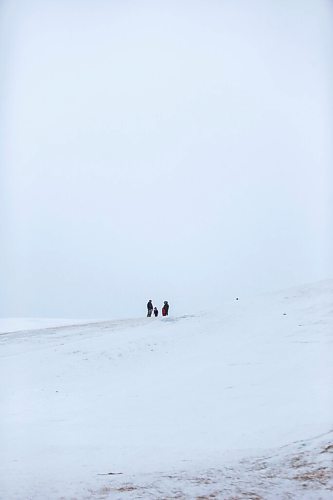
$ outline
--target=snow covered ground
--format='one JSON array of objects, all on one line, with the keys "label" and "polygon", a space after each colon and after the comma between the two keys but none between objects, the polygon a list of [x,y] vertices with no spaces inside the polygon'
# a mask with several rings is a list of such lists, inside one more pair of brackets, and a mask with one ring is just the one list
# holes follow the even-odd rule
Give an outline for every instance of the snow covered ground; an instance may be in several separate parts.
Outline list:
[{"label": "snow covered ground", "polygon": [[10,499],[185,498],[253,498],[333,498],[333,279],[313,285],[250,299],[232,300],[213,313],[163,318],[144,318],[71,325],[0,334],[1,411],[0,416],[0,499]]},{"label": "snow covered ground", "polygon": [[86,322],[93,323],[99,321],[95,319],[89,320],[76,319],[44,318],[0,318],[0,334],[4,333],[20,331],[25,330],[29,330],[47,328],[59,326],[63,326],[77,324],[88,323]]}]

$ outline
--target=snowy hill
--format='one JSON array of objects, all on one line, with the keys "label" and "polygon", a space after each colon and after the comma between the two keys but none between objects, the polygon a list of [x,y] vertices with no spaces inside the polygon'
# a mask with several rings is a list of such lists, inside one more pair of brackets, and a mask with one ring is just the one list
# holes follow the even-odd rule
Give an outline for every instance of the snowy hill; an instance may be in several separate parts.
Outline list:
[{"label": "snowy hill", "polygon": [[317,284],[250,299],[241,299],[222,304],[219,312],[163,318],[144,318],[57,327],[0,334],[1,398],[0,499],[112,498],[204,498],[272,498],[288,493],[295,498],[331,498],[333,489],[332,457],[333,445],[333,279]]},{"label": "snowy hill", "polygon": [[[75,324],[81,325],[83,322],[81,318],[81,320],[52,318],[0,318],[0,335],[4,333],[14,332],[28,330],[35,330],[39,329],[52,328],[60,326],[71,326]],[[89,323],[95,323],[98,321],[96,320],[90,320],[89,319]],[[87,323],[88,322],[86,319],[84,322]]]}]

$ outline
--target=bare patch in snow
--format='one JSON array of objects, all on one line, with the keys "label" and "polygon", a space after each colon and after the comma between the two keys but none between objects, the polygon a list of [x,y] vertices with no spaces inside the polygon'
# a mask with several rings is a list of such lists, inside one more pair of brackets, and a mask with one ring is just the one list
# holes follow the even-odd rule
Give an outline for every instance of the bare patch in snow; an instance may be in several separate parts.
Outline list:
[{"label": "bare patch in snow", "polygon": [[223,465],[219,468],[214,468],[204,471],[181,471],[177,473],[169,473],[158,475],[148,474],[141,476],[135,476],[127,477],[126,481],[115,482],[94,492],[87,498],[92,499],[102,498],[147,499],[160,499],[167,500],[176,499],[187,500],[192,499],[201,500],[218,499],[231,500],[296,499],[296,498],[327,499],[332,498],[333,486],[333,431],[327,435],[304,442],[292,444],[274,451],[270,456],[254,459],[246,459]]}]

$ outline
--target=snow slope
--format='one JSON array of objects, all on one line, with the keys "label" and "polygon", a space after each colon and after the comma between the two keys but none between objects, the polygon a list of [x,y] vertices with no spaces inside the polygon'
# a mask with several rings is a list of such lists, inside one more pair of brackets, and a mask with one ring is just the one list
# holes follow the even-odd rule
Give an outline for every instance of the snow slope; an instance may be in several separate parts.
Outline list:
[{"label": "snow slope", "polygon": [[59,326],[63,326],[77,324],[88,323],[94,323],[97,321],[96,319],[92,320],[65,319],[55,318],[57,319],[49,318],[0,318],[0,334],[4,333],[20,331],[25,330],[30,330],[48,328]]},{"label": "snow slope", "polygon": [[1,381],[0,404],[1,462],[0,499],[111,498],[193,498],[209,494],[221,499],[244,494],[275,498],[278,491],[305,498],[325,498],[332,494],[333,390],[333,280],[248,300],[234,300],[221,305],[220,312],[164,318],[143,318],[15,332],[0,335]]}]

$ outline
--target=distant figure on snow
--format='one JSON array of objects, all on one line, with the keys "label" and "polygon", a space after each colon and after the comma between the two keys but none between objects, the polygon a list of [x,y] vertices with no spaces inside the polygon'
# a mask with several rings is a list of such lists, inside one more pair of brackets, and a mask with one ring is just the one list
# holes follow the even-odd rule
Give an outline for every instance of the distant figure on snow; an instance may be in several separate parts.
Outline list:
[{"label": "distant figure on snow", "polygon": [[147,317],[151,317],[152,315],[153,307],[152,300],[149,300],[147,304]]},{"label": "distant figure on snow", "polygon": [[167,301],[164,301],[164,305],[162,309],[162,316],[168,316],[169,309],[169,305]]},{"label": "distant figure on snow", "polygon": [[154,316],[157,317],[158,315],[158,311],[157,307],[154,307]]}]

